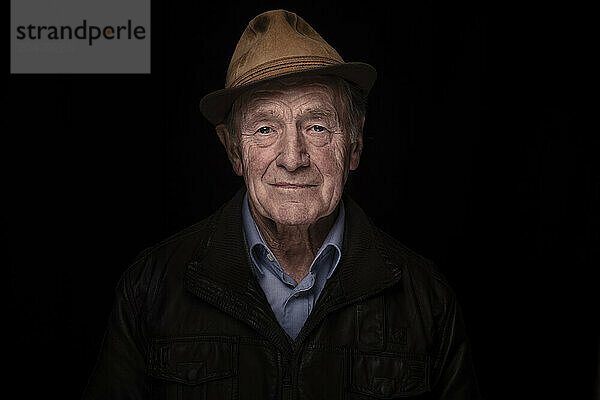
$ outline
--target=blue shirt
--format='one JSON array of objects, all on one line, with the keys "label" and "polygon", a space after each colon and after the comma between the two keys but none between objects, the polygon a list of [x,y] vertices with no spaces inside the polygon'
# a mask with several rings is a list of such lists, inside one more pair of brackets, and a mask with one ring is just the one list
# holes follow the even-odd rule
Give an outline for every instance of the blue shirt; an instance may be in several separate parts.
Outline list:
[{"label": "blue shirt", "polygon": [[244,232],[256,276],[279,323],[292,339],[296,338],[314,306],[327,280],[332,274],[340,261],[345,219],[343,201],[340,201],[340,207],[337,219],[324,241],[310,267],[309,272],[299,284],[294,279],[285,273],[277,260],[266,244],[250,212],[246,193],[244,197],[242,212]]}]

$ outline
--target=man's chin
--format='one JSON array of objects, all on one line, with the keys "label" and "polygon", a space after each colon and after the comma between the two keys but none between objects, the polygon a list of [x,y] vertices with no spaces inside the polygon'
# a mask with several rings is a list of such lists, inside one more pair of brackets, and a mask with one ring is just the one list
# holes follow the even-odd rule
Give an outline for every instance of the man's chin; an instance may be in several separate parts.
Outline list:
[{"label": "man's chin", "polygon": [[276,224],[283,225],[288,225],[292,226],[297,225],[308,225],[317,221],[317,214],[309,207],[304,203],[287,202],[278,205],[272,212],[272,219]]}]

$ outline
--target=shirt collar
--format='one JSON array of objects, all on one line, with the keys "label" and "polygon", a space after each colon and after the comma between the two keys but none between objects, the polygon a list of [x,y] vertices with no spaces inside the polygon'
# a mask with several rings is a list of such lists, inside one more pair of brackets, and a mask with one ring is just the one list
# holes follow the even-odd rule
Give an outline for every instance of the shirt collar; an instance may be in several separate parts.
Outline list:
[{"label": "shirt collar", "polygon": [[[244,233],[252,261],[259,273],[263,273],[260,268],[261,263],[256,261],[253,248],[258,245],[263,246],[270,253],[272,253],[264,240],[251,214],[248,203],[248,196],[246,191],[242,205],[242,214]],[[334,262],[327,275],[327,279],[331,276],[341,257],[345,219],[345,210],[343,200],[340,200],[340,206],[337,218],[334,224],[326,237],[315,258],[316,261],[322,253],[329,247],[332,246],[337,250],[334,258]],[[314,265],[313,263],[311,270]]]}]

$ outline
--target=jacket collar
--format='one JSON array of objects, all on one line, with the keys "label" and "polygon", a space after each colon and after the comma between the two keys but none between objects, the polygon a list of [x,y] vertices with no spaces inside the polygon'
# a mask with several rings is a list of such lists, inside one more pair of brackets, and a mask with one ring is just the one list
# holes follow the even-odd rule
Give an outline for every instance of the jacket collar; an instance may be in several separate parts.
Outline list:
[{"label": "jacket collar", "polygon": [[[243,233],[242,216],[242,204],[245,188],[241,188],[234,197],[212,216],[209,222],[209,236],[201,245],[188,265],[185,277],[185,286],[193,293],[233,316],[246,322],[273,340],[283,332],[279,327],[264,296],[252,272],[251,262]],[[389,256],[385,243],[385,239],[355,202],[348,196],[344,195],[346,218],[342,256],[339,264],[324,290],[307,324],[320,315],[319,308],[331,311],[374,294],[397,283],[401,276],[400,260]],[[279,338],[280,345],[286,348],[291,342]]]}]

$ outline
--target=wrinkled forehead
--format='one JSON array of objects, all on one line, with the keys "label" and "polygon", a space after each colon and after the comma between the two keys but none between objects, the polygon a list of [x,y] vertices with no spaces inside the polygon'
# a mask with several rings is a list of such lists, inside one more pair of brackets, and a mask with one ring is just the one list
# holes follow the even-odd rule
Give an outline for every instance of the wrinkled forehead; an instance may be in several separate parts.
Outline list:
[{"label": "wrinkled forehead", "polygon": [[333,108],[336,112],[340,104],[335,87],[336,82],[330,78],[324,77],[314,77],[308,78],[289,77],[273,80],[265,83],[243,94],[237,101],[241,109],[248,110],[265,107],[270,101],[283,100],[293,101],[305,99],[319,104],[324,108]]}]

